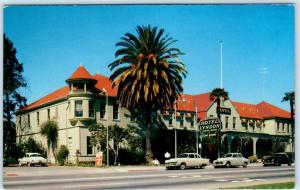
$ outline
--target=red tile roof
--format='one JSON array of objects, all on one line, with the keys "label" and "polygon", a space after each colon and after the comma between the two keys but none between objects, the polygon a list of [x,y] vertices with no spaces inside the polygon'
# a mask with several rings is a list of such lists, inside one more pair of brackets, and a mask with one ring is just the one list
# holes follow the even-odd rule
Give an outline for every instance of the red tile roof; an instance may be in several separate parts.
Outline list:
[{"label": "red tile roof", "polygon": [[258,108],[261,112],[262,117],[266,118],[271,117],[275,117],[288,118],[289,120],[290,116],[290,112],[287,111],[275,106],[263,101],[264,102],[262,102],[258,104],[257,105]]},{"label": "red tile roof", "polygon": [[211,105],[213,102],[214,101],[210,99],[210,93],[204,93],[202,94],[194,95],[193,98],[194,96],[195,105],[197,106],[198,114],[198,118],[202,119],[200,120],[205,120],[206,118],[206,113],[208,109]]},{"label": "red tile roof", "polygon": [[87,70],[81,65],[76,69],[76,70],[67,80],[67,81],[77,79],[93,79],[93,78]]},{"label": "red tile roof", "polygon": [[182,110],[186,111],[193,112],[195,111],[195,107],[194,100],[192,95],[184,94],[182,94],[180,98],[179,99],[178,101],[177,99],[177,110]]},{"label": "red tile roof", "polygon": [[290,113],[280,108],[270,104],[266,102],[262,102],[256,105],[254,104],[249,104],[237,102],[232,102],[241,117],[252,118],[260,119],[265,118],[275,117],[286,118],[290,118]]},{"label": "red tile roof", "polygon": [[109,79],[108,77],[98,74],[96,74],[92,77],[96,80],[97,80],[96,87],[98,89],[101,91],[103,91],[103,87],[108,93],[108,96],[117,96],[117,87],[116,85],[113,89],[112,87],[112,83]]},{"label": "red tile roof", "polygon": [[262,116],[259,109],[258,109],[256,105],[244,103],[236,102],[232,102],[233,105],[236,109],[240,116],[241,117],[251,118],[262,119]]},{"label": "red tile roof", "polygon": [[45,104],[53,102],[57,100],[65,98],[69,93],[70,91],[69,86],[65,86],[65,87],[59,89],[49,94],[34,102],[19,110],[20,111],[29,110],[40,106]]}]

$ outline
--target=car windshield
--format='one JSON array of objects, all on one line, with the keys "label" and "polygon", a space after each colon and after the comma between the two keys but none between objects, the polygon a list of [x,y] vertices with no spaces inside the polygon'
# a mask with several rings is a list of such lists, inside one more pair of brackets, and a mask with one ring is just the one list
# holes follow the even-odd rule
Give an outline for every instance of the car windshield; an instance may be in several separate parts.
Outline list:
[{"label": "car windshield", "polygon": [[180,158],[186,158],[187,156],[187,154],[181,154],[177,157]]},{"label": "car windshield", "polygon": [[40,154],[31,154],[30,157],[42,157],[42,155]]},{"label": "car windshield", "polygon": [[225,154],[224,157],[225,158],[233,156],[230,154]]}]

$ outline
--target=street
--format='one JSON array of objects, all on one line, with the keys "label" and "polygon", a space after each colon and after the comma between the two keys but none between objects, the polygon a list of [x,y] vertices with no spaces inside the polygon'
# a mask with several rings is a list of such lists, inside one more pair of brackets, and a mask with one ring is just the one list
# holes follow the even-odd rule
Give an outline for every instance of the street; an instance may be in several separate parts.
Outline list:
[{"label": "street", "polygon": [[295,171],[294,166],[268,167],[263,167],[260,165],[249,165],[249,168],[221,168],[215,169],[211,166],[204,169],[165,170],[163,166],[153,167],[128,167],[124,166],[120,167],[100,168],[74,167],[14,167],[4,168],[4,185],[5,189],[90,189],[189,189],[218,188],[237,187],[262,184],[295,181]]}]

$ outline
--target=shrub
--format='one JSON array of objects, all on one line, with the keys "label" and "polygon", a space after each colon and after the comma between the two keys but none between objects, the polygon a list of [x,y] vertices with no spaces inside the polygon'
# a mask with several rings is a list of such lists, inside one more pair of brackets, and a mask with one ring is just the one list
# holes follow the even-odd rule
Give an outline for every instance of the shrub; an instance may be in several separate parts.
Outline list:
[{"label": "shrub", "polygon": [[248,157],[248,158],[251,164],[252,163],[256,163],[258,161],[256,156],[253,155],[253,156]]},{"label": "shrub", "polygon": [[68,149],[65,145],[61,145],[56,156],[57,158],[57,160],[60,165],[64,165],[65,164],[65,160],[66,160],[69,154],[69,150]]}]

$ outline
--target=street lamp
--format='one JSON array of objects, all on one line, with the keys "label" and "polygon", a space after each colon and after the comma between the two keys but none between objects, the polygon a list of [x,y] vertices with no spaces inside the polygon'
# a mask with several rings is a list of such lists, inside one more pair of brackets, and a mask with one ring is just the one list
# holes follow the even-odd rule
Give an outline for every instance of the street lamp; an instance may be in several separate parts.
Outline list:
[{"label": "street lamp", "polygon": [[106,98],[106,105],[105,109],[106,125],[106,129],[107,127],[106,134],[106,143],[107,159],[107,166],[109,166],[109,154],[108,141],[109,137],[108,139],[108,94],[105,88],[102,88],[103,92],[105,92]]}]

